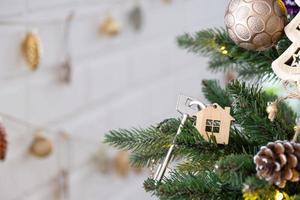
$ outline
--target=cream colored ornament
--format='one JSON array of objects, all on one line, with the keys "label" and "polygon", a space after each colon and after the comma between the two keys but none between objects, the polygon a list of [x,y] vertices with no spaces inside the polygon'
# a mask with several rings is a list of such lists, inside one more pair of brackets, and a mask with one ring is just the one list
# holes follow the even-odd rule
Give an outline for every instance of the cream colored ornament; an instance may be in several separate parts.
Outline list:
[{"label": "cream colored ornament", "polygon": [[220,106],[218,104],[214,104],[208,106],[200,111],[196,114],[197,119],[196,123],[196,127],[199,132],[203,137],[205,140],[210,141],[216,142],[218,144],[228,144],[229,140],[229,135],[231,123],[234,119],[230,114],[230,107],[225,107],[225,109],[224,109]]},{"label": "cream colored ornament", "polygon": [[293,19],[285,28],[285,32],[288,38],[295,43],[296,43],[300,44],[300,13],[298,13]]},{"label": "cream colored ornament", "polygon": [[32,32],[28,32],[23,41],[21,47],[22,53],[31,70],[33,70],[33,71],[37,69],[40,63],[41,57],[41,44],[40,39],[36,33]]},{"label": "cream colored ornament", "polygon": [[272,68],[274,72],[277,76],[283,80],[290,81],[294,81],[299,82],[300,80],[300,53],[299,55],[300,46],[296,45],[297,44],[292,44],[285,52],[272,63]]},{"label": "cream colored ornament", "polygon": [[225,22],[230,38],[239,46],[246,49],[251,50],[263,51],[268,49],[278,42],[282,35],[286,20],[287,16],[287,12],[282,0],[231,0],[228,6],[225,16]]},{"label": "cream colored ornament", "polygon": [[115,169],[118,175],[122,176],[123,177],[127,176],[129,174],[130,166],[129,160],[129,156],[128,152],[122,151],[120,153],[119,151],[114,160]]},{"label": "cream colored ornament", "polygon": [[[293,42],[291,46],[280,56],[272,63],[272,68],[274,72],[277,76],[283,80],[288,81],[294,81],[299,82],[300,80],[300,13],[298,13],[296,17],[285,27],[285,32],[288,38]],[[298,3],[299,6],[299,0],[297,3]]]},{"label": "cream colored ornament", "polygon": [[100,32],[108,36],[115,36],[119,34],[121,29],[121,25],[120,24],[116,19],[111,16],[108,16],[103,22],[100,27]]},{"label": "cream colored ornament", "polygon": [[42,158],[48,157],[53,151],[53,146],[52,141],[41,132],[39,131],[35,136],[30,146],[29,151],[31,154],[37,157]]},{"label": "cream colored ornament", "polygon": [[93,157],[94,158],[92,158],[97,168],[101,173],[106,174],[110,172],[111,168],[111,161],[108,155],[107,149],[104,147],[100,147]]}]

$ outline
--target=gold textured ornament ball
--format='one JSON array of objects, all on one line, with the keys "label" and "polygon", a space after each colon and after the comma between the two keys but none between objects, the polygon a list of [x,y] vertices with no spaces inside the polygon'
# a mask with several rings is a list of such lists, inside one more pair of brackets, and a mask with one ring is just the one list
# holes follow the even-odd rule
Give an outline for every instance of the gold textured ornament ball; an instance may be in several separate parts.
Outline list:
[{"label": "gold textured ornament ball", "polygon": [[281,0],[231,0],[228,6],[225,16],[225,22],[228,33],[231,39],[239,46],[246,49],[250,50],[263,51],[268,49],[278,42],[281,37],[283,33],[285,24],[287,19],[287,12],[285,6]]}]

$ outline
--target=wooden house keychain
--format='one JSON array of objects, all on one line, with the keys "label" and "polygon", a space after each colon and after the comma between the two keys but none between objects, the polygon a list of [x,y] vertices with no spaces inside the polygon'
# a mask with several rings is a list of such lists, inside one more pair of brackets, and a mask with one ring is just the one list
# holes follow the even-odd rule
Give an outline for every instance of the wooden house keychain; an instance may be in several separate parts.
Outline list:
[{"label": "wooden house keychain", "polygon": [[235,119],[230,115],[230,110],[229,106],[224,109],[220,106],[218,104],[206,105],[200,101],[195,98],[180,95],[178,99],[177,106],[177,111],[181,113],[182,115],[181,123],[179,127],[171,145],[164,160],[158,167],[153,179],[159,182],[161,181],[165,173],[170,161],[172,157],[172,153],[174,149],[176,144],[176,140],[178,136],[181,132],[184,125],[188,117],[197,116],[196,127],[199,132],[206,141],[212,141],[218,144],[228,144],[229,140],[229,134],[231,122]]}]

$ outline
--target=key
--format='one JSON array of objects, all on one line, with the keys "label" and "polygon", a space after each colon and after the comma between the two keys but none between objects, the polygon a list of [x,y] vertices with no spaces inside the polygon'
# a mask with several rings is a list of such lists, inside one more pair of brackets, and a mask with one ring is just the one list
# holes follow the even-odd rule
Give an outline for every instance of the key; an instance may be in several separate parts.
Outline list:
[{"label": "key", "polygon": [[181,133],[183,127],[186,121],[189,116],[193,116],[202,109],[203,109],[207,106],[195,98],[190,97],[182,95],[180,95],[178,99],[176,108],[178,112],[182,114],[182,117],[180,125],[169,149],[165,158],[161,164],[158,167],[153,179],[159,183],[162,179],[165,173],[170,161],[172,157],[172,153],[175,147],[176,143],[177,136]]}]

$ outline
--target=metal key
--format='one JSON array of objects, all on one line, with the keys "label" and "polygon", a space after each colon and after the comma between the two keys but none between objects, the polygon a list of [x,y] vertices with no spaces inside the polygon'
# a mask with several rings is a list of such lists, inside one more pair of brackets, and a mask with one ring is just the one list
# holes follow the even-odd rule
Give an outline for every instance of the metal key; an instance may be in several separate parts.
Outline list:
[{"label": "metal key", "polygon": [[177,108],[176,106],[177,111],[181,113],[182,117],[180,125],[174,138],[172,144],[169,149],[165,158],[161,164],[158,167],[153,179],[156,181],[161,181],[165,173],[170,161],[172,157],[172,153],[175,147],[176,143],[177,136],[181,133],[183,127],[186,121],[189,116],[193,116],[202,109],[203,109],[207,106],[195,98],[190,97],[182,95],[180,95],[177,102]]}]

